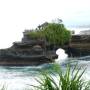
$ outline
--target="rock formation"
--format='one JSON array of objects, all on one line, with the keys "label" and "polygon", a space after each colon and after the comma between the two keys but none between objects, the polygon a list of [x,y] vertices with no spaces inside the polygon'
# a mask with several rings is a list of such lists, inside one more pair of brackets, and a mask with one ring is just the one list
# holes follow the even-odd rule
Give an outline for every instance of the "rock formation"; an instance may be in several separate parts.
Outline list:
[{"label": "rock formation", "polygon": [[7,49],[0,50],[0,65],[37,65],[45,63],[53,62],[53,58],[54,59],[58,56],[54,53],[56,52],[52,50],[48,50],[46,49],[45,40],[37,39],[32,39],[30,36],[28,37],[27,33],[31,31],[26,31],[22,34],[24,34],[24,37],[23,37],[21,42],[14,42],[12,47],[11,47]]},{"label": "rock formation", "polygon": [[77,57],[75,56],[79,56],[90,55],[90,35],[73,35],[69,44],[67,45],[65,45],[62,47],[55,45],[57,46],[53,45],[55,46],[49,44],[48,42],[43,39],[38,38],[36,39],[31,38],[33,37],[28,36],[28,33],[32,31],[29,30],[27,30],[22,34],[24,35],[21,41],[22,42],[14,42],[12,46],[10,48],[6,49],[1,49],[0,52],[0,65],[14,65],[18,66],[17,65],[21,66],[22,64],[22,66],[25,65],[37,65],[47,63],[54,62],[54,59],[57,58],[56,51],[56,49],[61,48],[65,49],[66,53],[70,56]]},{"label": "rock formation", "polygon": [[83,56],[90,55],[90,35],[73,35],[69,44],[68,49],[67,47],[68,51],[68,54],[71,56]]}]

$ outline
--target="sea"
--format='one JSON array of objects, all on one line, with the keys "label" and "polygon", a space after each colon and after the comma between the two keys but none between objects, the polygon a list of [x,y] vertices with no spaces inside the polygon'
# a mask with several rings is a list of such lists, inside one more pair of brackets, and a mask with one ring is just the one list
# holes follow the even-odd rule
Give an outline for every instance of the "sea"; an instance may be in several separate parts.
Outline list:
[{"label": "sea", "polygon": [[84,70],[86,67],[86,70],[83,76],[83,79],[86,80],[90,80],[90,56],[79,57],[75,58],[77,57],[73,58],[74,57],[68,58],[65,52],[64,51],[59,51],[61,50],[59,49],[60,50],[56,53],[60,53],[59,52],[64,54],[61,54],[62,56],[66,55],[66,59],[65,56],[63,60],[63,57],[61,61],[60,56],[59,56],[57,60],[56,58],[56,62],[52,63],[44,64],[36,66],[0,66],[0,88],[5,87],[6,89],[7,90],[29,90],[27,89],[31,90],[34,88],[30,85],[38,85],[38,81],[37,83],[36,78],[40,77],[40,72],[42,71],[55,72],[55,68],[53,67],[56,67],[58,64],[63,70],[64,71],[65,71],[68,63],[69,65],[70,63],[70,67],[72,68],[77,64],[82,67],[81,70]]}]

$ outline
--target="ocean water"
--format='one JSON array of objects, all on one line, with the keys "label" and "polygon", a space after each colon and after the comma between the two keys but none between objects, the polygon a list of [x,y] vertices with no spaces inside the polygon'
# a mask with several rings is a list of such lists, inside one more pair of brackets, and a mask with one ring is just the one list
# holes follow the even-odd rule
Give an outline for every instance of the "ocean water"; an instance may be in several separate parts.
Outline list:
[{"label": "ocean water", "polygon": [[[35,78],[39,76],[39,71],[41,70],[45,70],[43,71],[48,70],[53,71],[54,63],[50,63],[52,64],[45,64],[38,66],[25,66],[21,67],[9,66],[0,66],[0,86],[4,86],[3,85],[8,88],[6,89],[9,90],[23,90],[24,88],[28,88],[28,87],[32,88],[28,85],[36,85],[38,84],[35,79]],[[81,65],[83,70],[86,66],[87,68],[83,76],[85,80],[90,80],[90,56],[86,56],[88,57],[73,58],[69,58],[65,61],[59,64],[59,66],[60,64],[62,68],[66,68],[67,63],[70,62],[71,66],[72,68],[77,62],[80,67]]]},{"label": "ocean water", "polygon": [[[25,90],[25,88],[30,88],[30,90],[32,90],[30,85],[38,85],[37,81],[34,79],[40,76],[40,71],[45,71],[45,70],[49,72],[53,71],[54,73],[55,69],[54,71],[55,64],[56,66],[58,62],[58,66],[59,64],[64,70],[65,71],[67,64],[70,63],[71,68],[78,63],[78,66],[81,66],[83,71],[86,67],[87,68],[83,76],[84,79],[86,80],[90,80],[90,56],[86,56],[77,58],[67,58],[67,57],[66,53],[62,50],[59,49],[57,53],[59,55],[58,58],[58,60],[57,58],[55,63],[52,63],[44,64],[37,66],[20,66],[22,67],[18,66],[0,66],[0,88],[4,86],[3,85],[8,89],[6,90]],[[65,55],[66,57],[66,58],[64,57]],[[61,56],[61,60],[60,58]],[[60,53],[62,54],[59,54]],[[65,58],[62,58],[63,57]]]}]

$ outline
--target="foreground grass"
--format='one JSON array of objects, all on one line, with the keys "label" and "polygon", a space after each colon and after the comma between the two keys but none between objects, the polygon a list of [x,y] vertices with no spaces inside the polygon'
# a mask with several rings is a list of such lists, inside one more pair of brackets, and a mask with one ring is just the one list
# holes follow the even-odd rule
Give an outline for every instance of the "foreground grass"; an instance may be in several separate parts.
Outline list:
[{"label": "foreground grass", "polygon": [[89,80],[88,82],[83,80],[82,77],[85,71],[85,68],[82,72],[81,69],[81,67],[77,67],[77,66],[76,64],[72,70],[68,64],[66,71],[63,73],[63,71],[60,67],[59,71],[57,71],[57,74],[52,73],[54,72],[50,73],[44,72],[40,74],[43,76],[38,79],[35,80],[41,85],[37,86],[32,85],[34,88],[34,90],[90,90],[90,84]]},{"label": "foreground grass", "polygon": [[7,90],[6,86],[4,84],[1,88],[0,86],[0,90]]},{"label": "foreground grass", "polygon": [[[40,77],[35,80],[40,84],[37,86],[33,85],[29,85],[32,86],[34,88],[33,90],[82,90],[90,90],[90,82],[88,81],[84,81],[83,76],[84,73],[86,69],[82,70],[81,71],[81,67],[79,67],[76,65],[71,69],[70,65],[67,65],[67,67],[65,71],[59,66],[56,65],[55,67],[55,64],[53,70],[50,74],[48,71],[40,72],[41,73]],[[1,88],[0,86],[0,90],[6,90],[8,89],[4,86],[2,86]],[[27,86],[27,89],[23,89],[23,90],[32,90],[32,88],[29,89],[29,86]],[[55,74],[54,72],[55,70]]]}]

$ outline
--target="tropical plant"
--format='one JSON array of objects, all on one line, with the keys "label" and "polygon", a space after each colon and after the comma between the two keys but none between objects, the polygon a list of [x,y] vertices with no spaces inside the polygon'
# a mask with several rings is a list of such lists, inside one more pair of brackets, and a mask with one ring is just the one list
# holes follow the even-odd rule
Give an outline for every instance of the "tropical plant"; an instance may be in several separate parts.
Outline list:
[{"label": "tropical plant", "polygon": [[4,85],[0,87],[0,90],[7,90],[6,86]]},{"label": "tropical plant", "polygon": [[56,45],[64,45],[64,44],[69,42],[71,37],[71,35],[70,31],[65,28],[64,24],[60,23],[61,20],[60,20],[56,23],[57,22],[49,23],[45,23],[41,25],[41,28],[39,28],[28,33],[28,37],[29,36],[35,39],[38,38],[39,38],[43,39],[47,41],[51,44]]},{"label": "tropical plant", "polygon": [[90,82],[87,82],[82,79],[83,73],[85,72],[85,68],[81,73],[81,67],[79,68],[77,68],[77,64],[73,69],[72,71],[69,65],[68,65],[66,70],[63,74],[63,69],[62,71],[61,67],[59,72],[57,72],[57,74],[52,73],[50,74],[46,72],[45,72],[41,74],[43,76],[38,79],[36,79],[37,81],[40,85],[38,86],[33,86],[34,88],[34,90],[90,90]]},{"label": "tropical plant", "polygon": [[43,33],[45,33],[45,37],[47,41],[48,41],[52,44],[59,45],[63,45],[68,42],[69,42],[70,38],[71,38],[70,31],[66,29],[64,25],[63,24],[55,23],[50,23],[43,29]]},{"label": "tropical plant", "polygon": [[40,39],[44,38],[44,36],[42,32],[43,31],[38,31],[34,30],[30,32],[26,35],[32,38],[33,39]]}]

